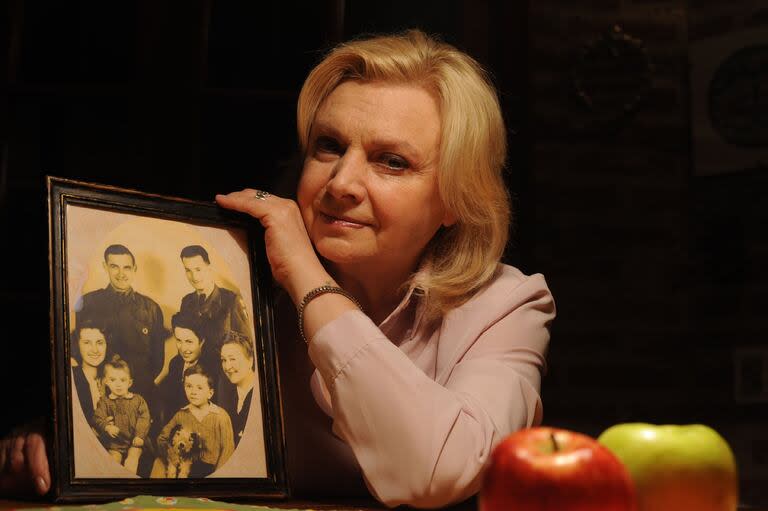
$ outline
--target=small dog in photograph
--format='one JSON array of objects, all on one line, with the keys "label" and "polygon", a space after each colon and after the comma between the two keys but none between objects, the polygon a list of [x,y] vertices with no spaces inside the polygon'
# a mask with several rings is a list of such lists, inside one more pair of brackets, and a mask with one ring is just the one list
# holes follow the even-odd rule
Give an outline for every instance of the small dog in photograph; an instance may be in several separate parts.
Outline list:
[{"label": "small dog in photograph", "polygon": [[167,452],[166,469],[166,478],[189,478],[190,470],[194,462],[199,459],[200,451],[200,441],[197,433],[191,431],[177,423],[172,429],[170,433],[170,440]]}]

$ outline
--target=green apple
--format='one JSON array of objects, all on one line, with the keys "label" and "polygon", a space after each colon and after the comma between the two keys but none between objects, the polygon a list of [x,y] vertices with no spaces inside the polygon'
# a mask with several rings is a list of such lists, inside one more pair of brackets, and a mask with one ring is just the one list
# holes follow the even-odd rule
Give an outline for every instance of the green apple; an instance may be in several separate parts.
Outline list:
[{"label": "green apple", "polygon": [[716,431],[706,425],[654,425],[643,423],[625,423],[610,427],[598,437],[598,441],[607,447],[622,461],[629,471],[635,484],[639,503],[639,511],[736,511],[738,504],[738,480],[736,463],[733,453],[728,444]]}]

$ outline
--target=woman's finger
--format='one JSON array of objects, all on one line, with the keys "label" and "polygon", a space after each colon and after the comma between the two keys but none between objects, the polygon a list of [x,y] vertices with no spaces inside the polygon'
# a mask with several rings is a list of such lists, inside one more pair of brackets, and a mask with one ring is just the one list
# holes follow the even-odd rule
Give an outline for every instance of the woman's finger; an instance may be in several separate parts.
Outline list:
[{"label": "woman's finger", "polygon": [[26,437],[25,450],[25,454],[30,474],[33,479],[35,488],[38,494],[43,495],[47,492],[50,487],[50,474],[45,442],[41,434],[37,433],[31,433]]},{"label": "woman's finger", "polygon": [[0,459],[3,463],[0,466],[0,495],[27,495],[31,493],[31,478],[27,472],[25,463],[23,450],[25,442],[24,435],[17,434],[6,438],[2,440]]},{"label": "woman's finger", "polygon": [[11,439],[12,446],[8,462],[8,468],[10,473],[14,474],[18,474],[24,471],[25,467],[24,449],[25,441],[25,435],[19,435]]},{"label": "woman's finger", "polygon": [[247,213],[258,218],[268,211],[267,207],[269,202],[273,202],[276,197],[264,191],[252,189],[245,189],[240,191],[234,192],[224,195],[218,194],[215,198],[217,203],[221,206],[225,208]]}]

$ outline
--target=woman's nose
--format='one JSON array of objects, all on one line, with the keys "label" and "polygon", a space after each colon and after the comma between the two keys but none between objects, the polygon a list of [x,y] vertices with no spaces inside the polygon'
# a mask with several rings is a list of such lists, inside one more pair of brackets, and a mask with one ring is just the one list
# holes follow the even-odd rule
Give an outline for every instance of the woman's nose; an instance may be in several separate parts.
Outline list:
[{"label": "woman's nose", "polygon": [[338,159],[333,169],[326,186],[328,193],[338,200],[350,199],[356,202],[360,202],[364,196],[366,191],[364,182],[365,174],[367,170],[367,159],[364,154],[349,149],[342,157]]}]

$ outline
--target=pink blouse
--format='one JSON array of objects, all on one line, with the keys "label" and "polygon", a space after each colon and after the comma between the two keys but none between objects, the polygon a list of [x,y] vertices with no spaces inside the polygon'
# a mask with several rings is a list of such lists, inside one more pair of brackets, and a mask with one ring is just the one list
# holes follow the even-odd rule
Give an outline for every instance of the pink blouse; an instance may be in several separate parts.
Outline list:
[{"label": "pink blouse", "polygon": [[490,284],[431,328],[422,321],[421,299],[411,292],[379,327],[360,311],[349,311],[321,328],[310,342],[309,355],[316,368],[310,384],[317,404],[333,419],[333,432],[351,447],[369,490],[379,500],[389,506],[404,504],[419,507],[440,507],[466,499],[479,490],[482,470],[494,446],[512,431],[542,422],[542,407],[539,394],[541,375],[545,370],[545,354],[550,337],[549,325],[555,316],[555,305],[542,274],[527,276],[512,266],[500,265],[498,274]]}]

